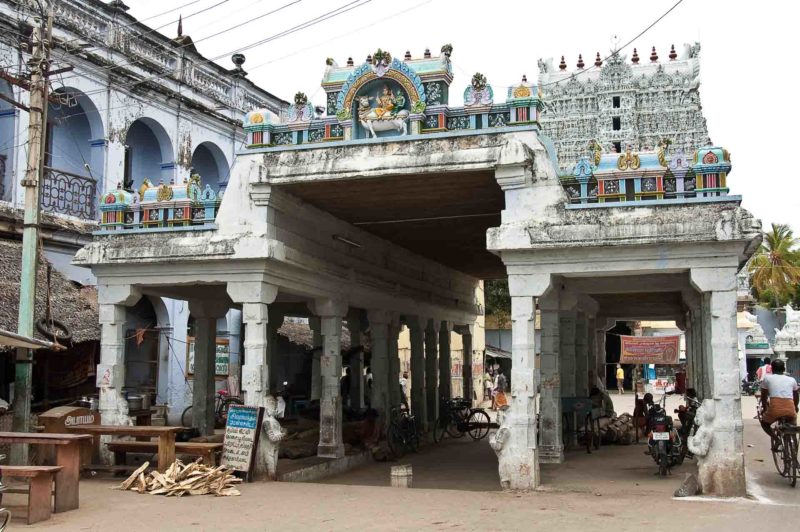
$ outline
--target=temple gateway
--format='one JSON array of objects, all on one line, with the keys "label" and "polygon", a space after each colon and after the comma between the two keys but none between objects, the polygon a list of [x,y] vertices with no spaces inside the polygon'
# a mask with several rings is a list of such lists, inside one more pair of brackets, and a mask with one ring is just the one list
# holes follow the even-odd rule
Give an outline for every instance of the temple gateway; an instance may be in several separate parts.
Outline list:
[{"label": "temple gateway", "polygon": [[[427,429],[437,417],[440,397],[449,396],[450,331],[457,331],[470,354],[474,323],[483,310],[475,295],[481,280],[508,278],[512,305],[511,406],[503,422],[504,437],[495,442],[500,483],[507,488],[530,490],[540,485],[539,463],[564,461],[562,399],[585,396],[606,370],[605,333],[618,319],[674,320],[685,333],[689,381],[704,403],[706,428],[713,434],[706,455],[697,457],[703,492],[727,496],[745,495],[745,480],[736,327],[736,274],[760,243],[760,225],[727,190],[732,158],[726,149],[706,142],[705,124],[692,117],[688,136],[651,139],[653,129],[628,135],[610,127],[565,148],[564,138],[550,138],[542,131],[544,109],[555,120],[566,96],[554,83],[579,90],[580,75],[561,75],[545,64],[539,86],[523,78],[501,93],[477,72],[465,90],[454,92],[450,45],[436,55],[395,57],[380,48],[360,64],[328,60],[323,80],[327,106],[317,109],[299,92],[283,117],[267,109],[255,109],[243,116],[248,145],[236,156],[224,195],[203,182],[202,174],[182,182],[146,182],[137,190],[112,189],[102,198],[102,228],[74,260],[97,276],[102,330],[101,362],[97,371],[103,423],[131,423],[124,395],[127,316],[142,298],[164,297],[187,302],[194,324],[194,420],[200,431],[212,432],[216,320],[233,308],[241,309],[244,325],[241,382],[246,404],[264,406],[277,388],[274,326],[286,315],[308,317],[321,347],[312,363],[310,388],[320,400],[319,457],[343,457],[341,377],[343,319],[353,333],[370,335],[373,406],[384,420],[390,407],[399,403],[397,339],[402,326],[411,330],[411,410]],[[657,76],[664,83],[686,78],[685,105],[697,105],[690,69],[697,53],[689,47],[686,58],[671,57],[639,76],[619,52],[599,70],[602,85],[592,85],[591,94],[630,114],[636,90],[649,90],[643,76]],[[472,364],[464,364],[464,394],[470,398]],[[535,333],[537,311],[541,317],[541,346]],[[266,468],[267,455],[260,455],[259,469]],[[549,94],[560,98],[555,106],[545,98]]]}]

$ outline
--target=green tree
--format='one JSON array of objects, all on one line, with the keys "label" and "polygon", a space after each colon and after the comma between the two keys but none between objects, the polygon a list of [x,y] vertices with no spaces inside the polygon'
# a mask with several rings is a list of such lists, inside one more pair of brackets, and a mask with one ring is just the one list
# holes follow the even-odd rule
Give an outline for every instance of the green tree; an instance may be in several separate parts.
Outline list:
[{"label": "green tree", "polygon": [[764,233],[764,241],[750,262],[749,269],[752,274],[751,282],[760,301],[769,305],[780,306],[795,298],[798,285],[800,284],[800,250],[796,249],[799,242],[787,224],[773,224],[770,231]]},{"label": "green tree", "polygon": [[485,298],[486,314],[495,316],[500,326],[504,327],[510,322],[511,302],[509,293],[507,280],[488,280],[485,284]]}]

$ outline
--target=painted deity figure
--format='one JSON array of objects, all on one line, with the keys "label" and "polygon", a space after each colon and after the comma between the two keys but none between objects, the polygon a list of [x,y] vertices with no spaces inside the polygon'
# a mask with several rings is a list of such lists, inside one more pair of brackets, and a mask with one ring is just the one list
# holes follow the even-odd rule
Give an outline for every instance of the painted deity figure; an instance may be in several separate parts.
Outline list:
[{"label": "painted deity figure", "polygon": [[374,110],[379,120],[386,120],[394,118],[395,114],[394,110],[397,103],[396,99],[387,85],[384,85],[382,92],[376,95],[375,99],[377,104]]}]

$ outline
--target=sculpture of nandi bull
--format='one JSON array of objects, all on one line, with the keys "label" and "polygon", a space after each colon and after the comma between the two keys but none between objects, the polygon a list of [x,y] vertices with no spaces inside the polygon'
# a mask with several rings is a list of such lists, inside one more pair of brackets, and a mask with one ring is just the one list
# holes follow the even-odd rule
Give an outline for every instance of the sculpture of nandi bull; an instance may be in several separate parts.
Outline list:
[{"label": "sculpture of nandi bull", "polygon": [[407,120],[410,112],[406,110],[401,110],[391,116],[391,118],[379,118],[377,112],[369,106],[369,96],[358,96],[358,113],[360,124],[370,132],[373,138],[377,137],[376,132],[397,130],[402,135],[407,135]]}]

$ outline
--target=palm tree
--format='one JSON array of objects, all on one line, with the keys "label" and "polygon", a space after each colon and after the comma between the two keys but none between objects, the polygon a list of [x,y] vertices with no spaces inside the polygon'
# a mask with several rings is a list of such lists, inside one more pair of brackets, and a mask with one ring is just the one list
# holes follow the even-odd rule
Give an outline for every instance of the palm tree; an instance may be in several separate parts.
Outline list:
[{"label": "palm tree", "polygon": [[767,297],[771,295],[776,307],[780,306],[781,301],[786,301],[791,297],[800,281],[800,250],[796,249],[800,240],[794,237],[792,229],[786,224],[778,224],[772,223],[771,231],[764,233],[764,241],[750,262],[749,270],[752,274],[752,283],[760,297]]}]

